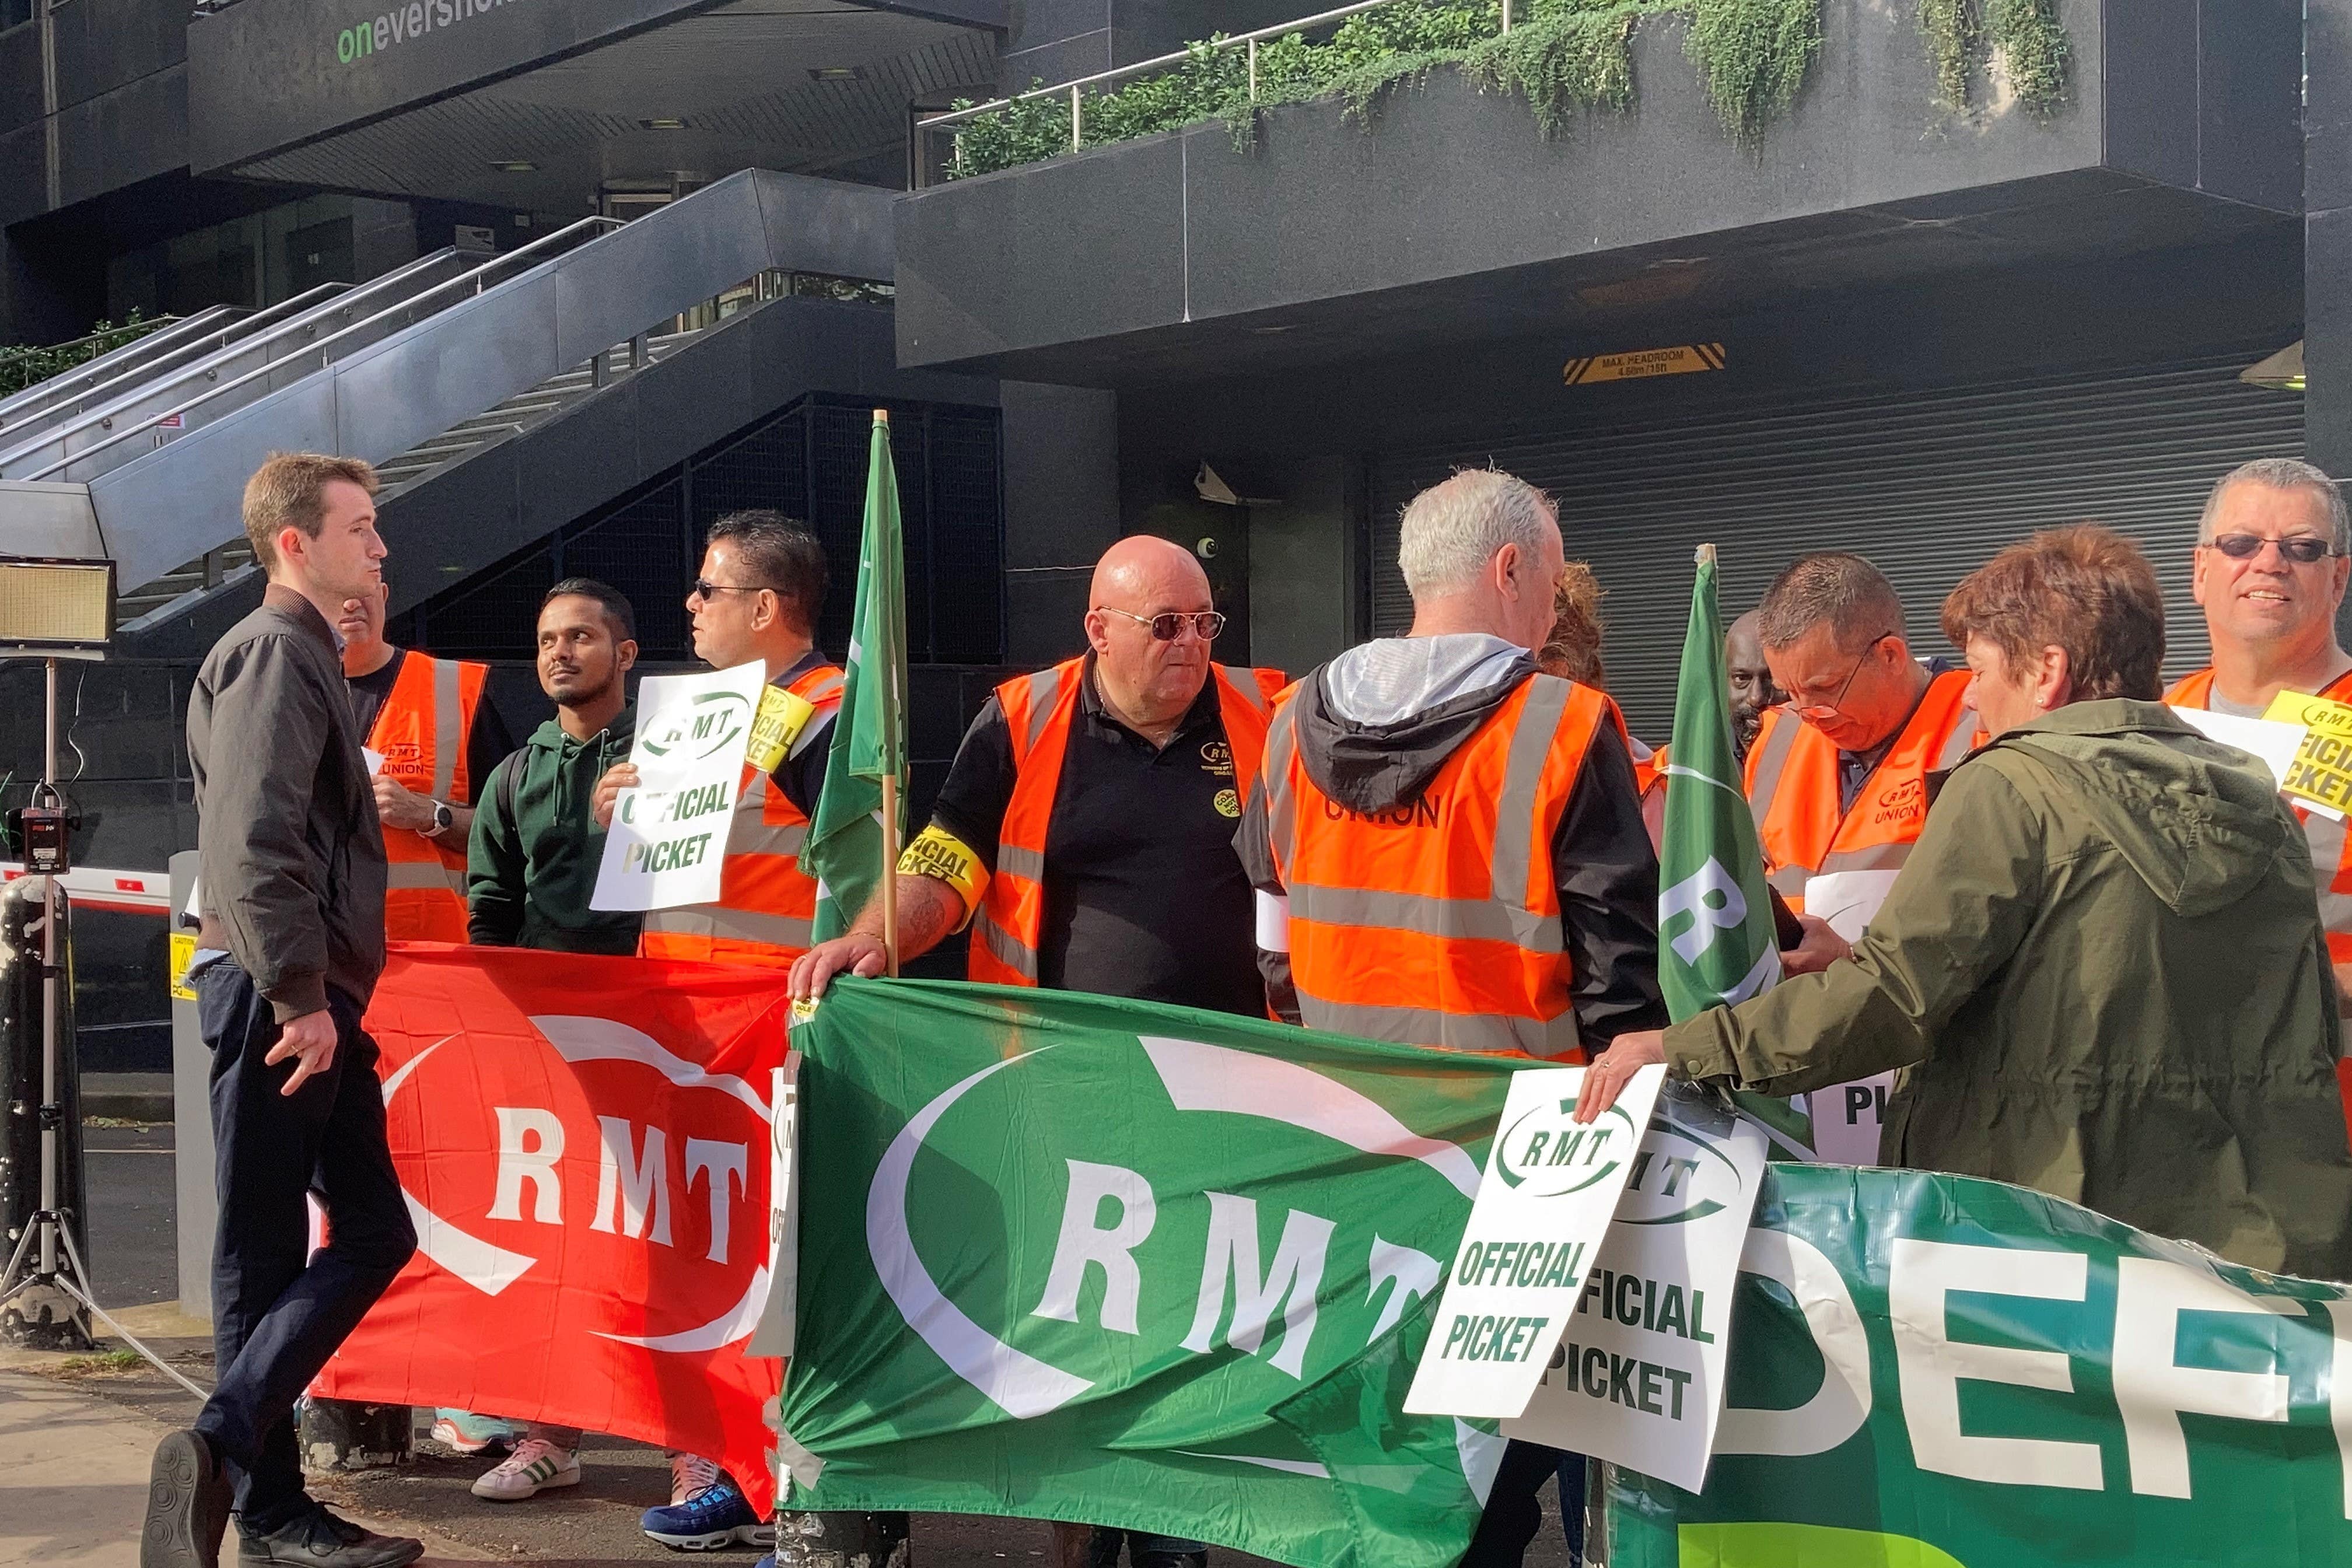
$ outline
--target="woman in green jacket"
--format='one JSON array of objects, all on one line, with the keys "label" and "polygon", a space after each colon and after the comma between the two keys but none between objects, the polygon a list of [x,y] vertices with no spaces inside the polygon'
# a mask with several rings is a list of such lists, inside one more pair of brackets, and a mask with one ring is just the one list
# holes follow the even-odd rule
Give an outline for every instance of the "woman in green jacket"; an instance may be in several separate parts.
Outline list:
[{"label": "woman in green jacket", "polygon": [[1887,1164],[1991,1178],[2030,1186],[2250,1266],[2333,1280],[2352,1278],[2352,1153],[2337,1085],[2338,1012],[2305,837],[2259,761],[2206,739],[2158,701],[2163,644],[2162,596],[2146,557],[2122,535],[2089,524],[2046,532],[2004,551],[1957,588],[1944,606],[1943,628],[1966,653],[1989,742],[1947,774],[1918,843],[1864,939],[1826,968],[1662,1031],[1621,1036],[1594,1068],[1580,1115],[1598,1115],[1637,1067],[1663,1060],[1677,1075],[1786,1095],[1905,1068],[1887,1113],[1881,1154]]}]

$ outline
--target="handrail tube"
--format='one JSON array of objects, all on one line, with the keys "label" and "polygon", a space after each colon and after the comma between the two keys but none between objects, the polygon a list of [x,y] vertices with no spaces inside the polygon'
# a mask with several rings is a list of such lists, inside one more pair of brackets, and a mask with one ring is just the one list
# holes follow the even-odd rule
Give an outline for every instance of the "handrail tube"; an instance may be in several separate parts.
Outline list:
[{"label": "handrail tube", "polygon": [[[268,362],[228,382],[215,384],[192,401],[147,417],[147,421],[126,428],[57,459],[31,474],[15,477],[28,480],[40,480],[136,435],[152,432],[165,420],[181,416],[208,401],[258,378],[283,371],[295,355]],[[479,277],[500,264],[511,261],[582,229],[601,226],[620,226],[625,220],[593,215],[515,251],[501,254],[484,266],[421,292],[309,345],[302,353],[322,352],[341,339],[373,326],[441,292]],[[313,371],[334,362],[322,359]]]},{"label": "handrail tube", "polygon": [[[126,370],[73,395],[81,404],[76,414],[91,413],[90,404],[131,391],[137,385],[156,382],[171,373],[185,370],[236,343],[251,345],[267,340],[269,333],[287,321],[350,289],[352,285],[328,281],[272,307],[248,313],[167,351],[153,361]],[[26,426],[20,423],[13,428],[0,422],[0,440],[22,441]]]},{"label": "handrail tube", "polygon": [[137,329],[144,329],[118,346],[128,346],[152,332],[190,318],[168,313],[158,317],[129,321],[120,326],[89,333],[76,339],[51,344],[29,344],[0,350],[0,363],[40,353],[59,352],[115,336]]},{"label": "handrail tube", "polygon": [[[1181,64],[1193,58],[1193,51],[1188,48],[1058,84],[1034,89],[1005,98],[916,121],[918,132],[946,128],[1030,100],[1075,92],[1078,89]],[[1309,28],[1390,4],[1392,0],[1358,0],[1352,4],[1307,17],[1209,41],[1211,51],[1248,45]]]},{"label": "handrail tube", "polygon": [[21,461],[54,442],[64,443],[91,428],[108,426],[141,396],[165,392],[180,384],[215,374],[213,362],[226,356],[260,353],[266,364],[284,363],[293,358],[288,348],[299,349],[299,335],[317,330],[320,317],[343,300],[346,310],[373,294],[389,291],[458,253],[453,246],[415,258],[361,285],[328,282],[256,315],[279,317],[263,331],[250,331],[176,365],[166,375],[126,375],[105,386],[105,399],[85,398],[78,417],[45,429],[33,425],[19,428],[0,449],[0,474],[10,461]]}]

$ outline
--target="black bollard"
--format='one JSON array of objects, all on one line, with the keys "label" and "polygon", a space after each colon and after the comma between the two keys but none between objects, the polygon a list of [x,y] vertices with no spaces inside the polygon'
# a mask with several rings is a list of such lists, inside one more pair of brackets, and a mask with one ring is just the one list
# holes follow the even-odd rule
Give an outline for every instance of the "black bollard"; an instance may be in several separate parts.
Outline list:
[{"label": "black bollard", "polygon": [[868,1512],[848,1511],[801,1512],[786,1510],[776,1514],[776,1558],[779,1568],[908,1568],[908,1515],[903,1512]]},{"label": "black bollard", "polygon": [[[0,1267],[15,1257],[40,1205],[44,1087],[43,879],[21,878],[0,888]],[[59,1012],[56,1033],[59,1109],[55,1114],[58,1134],[58,1204],[80,1258],[89,1265],[83,1133],[72,1005],[70,923],[67,897],[58,893],[59,963],[66,972],[56,989]],[[0,1310],[0,1342],[49,1350],[87,1350],[91,1344],[87,1312],[61,1292],[38,1283]],[[25,1259],[26,1267],[38,1267],[40,1245],[37,1237]],[[61,1245],[56,1261],[61,1272],[68,1267]]]}]

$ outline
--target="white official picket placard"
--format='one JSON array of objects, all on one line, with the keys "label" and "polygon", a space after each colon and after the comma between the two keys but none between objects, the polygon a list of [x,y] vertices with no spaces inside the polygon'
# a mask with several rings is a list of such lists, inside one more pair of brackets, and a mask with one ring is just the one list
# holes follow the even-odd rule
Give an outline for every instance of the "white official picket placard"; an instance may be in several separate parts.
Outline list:
[{"label": "white official picket placard", "polygon": [[[1813,1125],[1815,1151],[1822,1163],[1867,1166],[1878,1164],[1884,1112],[1896,1076],[1890,1072],[1811,1092],[1806,1100]],[[1803,894],[1805,912],[1826,921],[1837,934],[1850,943],[1860,941],[1893,888],[1898,873],[1892,868],[1830,873],[1807,879]]]},{"label": "white official picket placard", "polygon": [[637,723],[629,760],[639,770],[639,786],[620,792],[591,903],[598,910],[649,910],[716,901],[719,895],[727,840],[754,719],[765,682],[763,665],[756,662],[699,675],[646,678],[639,686]]},{"label": "white official picket placard", "polygon": [[1672,1090],[1661,1099],[1629,1173],[1626,1188],[1569,1325],[1522,1416],[1503,1424],[1503,1435],[1612,1460],[1696,1493],[1703,1488],[1723,1405],[1735,1283],[1768,1152],[1764,1130],[1696,1091]]},{"label": "white official picket placard", "polygon": [[1404,1407],[1408,1413],[1515,1418],[1524,1410],[1570,1319],[1624,1187],[1665,1071],[1660,1065],[1636,1072],[1612,1107],[1588,1125],[1571,1119],[1587,1068],[1536,1068],[1514,1073],[1480,1187]]}]

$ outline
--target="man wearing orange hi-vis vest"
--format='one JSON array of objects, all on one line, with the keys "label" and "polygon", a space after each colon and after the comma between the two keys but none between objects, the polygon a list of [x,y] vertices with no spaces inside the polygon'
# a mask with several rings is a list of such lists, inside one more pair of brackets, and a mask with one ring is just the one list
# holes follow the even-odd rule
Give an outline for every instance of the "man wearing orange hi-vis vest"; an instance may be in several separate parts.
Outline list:
[{"label": "man wearing orange hi-vis vest", "polygon": [[[2246,463],[2218,480],[2202,510],[2191,584],[2210,633],[2214,663],[2182,679],[2165,696],[2170,705],[2259,719],[2281,692],[2295,692],[2352,704],[2352,657],[2342,646],[2335,628],[2352,573],[2352,518],[2337,486],[2323,470],[2298,459],[2274,458]],[[2292,801],[2304,826],[2318,885],[2320,911],[2340,994],[2352,1012],[2352,839],[2345,823]],[[2346,1070],[2347,1101],[2352,1106],[2352,1069]]]},{"label": "man wearing orange hi-vis vest", "polygon": [[[926,827],[900,858],[896,880],[901,960],[921,955],[969,921],[971,980],[1087,992],[1264,1016],[1265,1000],[1251,942],[1251,891],[1232,840],[1283,677],[1278,671],[1224,667],[1209,657],[1223,624],[1203,570],[1189,550],[1159,537],[1136,535],[1115,543],[1096,566],[1085,623],[1087,653],[997,687],[965,734]],[[1176,1537],[1055,1523],[1055,1568],[1118,1562],[1124,1535],[1130,1568],[1202,1568],[1206,1546]],[[846,971],[871,977],[886,967],[878,899],[870,900],[848,934],[814,948],[793,971],[795,997],[821,996],[832,975]]]},{"label": "man wearing orange hi-vis vest", "polygon": [[476,791],[514,746],[501,717],[485,695],[488,668],[486,664],[435,658],[393,646],[385,638],[386,592],[381,584],[374,594],[347,602],[337,622],[348,688],[373,773],[373,782],[387,856],[386,935],[391,940],[467,942],[467,910],[464,889]]},{"label": "man wearing orange hi-vis vest", "polygon": [[[816,882],[799,868],[798,858],[824,779],[831,727],[839,707],[844,674],[813,645],[828,581],[822,544],[803,525],[768,509],[729,513],[711,525],[699,573],[687,599],[696,655],[714,669],[761,661],[767,678],[728,838],[719,901],[647,912],[638,945],[641,956],[787,968],[812,945]],[[599,826],[608,827],[620,791],[639,783],[635,766],[625,762],[607,771],[596,787],[593,811]]]},{"label": "man wearing orange hi-vis vest", "polygon": [[[1745,760],[1746,784],[1769,882],[1806,927],[1802,945],[1783,952],[1784,973],[1813,973],[1845,955],[1878,910],[1925,827],[1935,775],[1962,761],[1980,737],[1979,717],[1967,703],[1968,670],[1916,661],[1906,642],[1903,605],[1892,584],[1872,563],[1851,552],[1823,552],[1801,558],[1774,580],[1756,612],[1764,660],[1788,701],[1767,710]],[[1817,1148],[1827,1161],[1876,1163],[1880,1127],[1894,1075],[1814,1092],[1811,1101]]]},{"label": "man wearing orange hi-vis vest", "polygon": [[[1374,1038],[1572,1064],[1626,1031],[1654,1028],[1667,1016],[1657,980],[1658,867],[1642,816],[1628,739],[1612,702],[1597,689],[1541,671],[1533,655],[1549,637],[1565,557],[1556,508],[1538,489],[1500,471],[1472,468],[1422,492],[1403,510],[1399,563],[1415,606],[1410,633],[1354,647],[1303,679],[1276,712],[1236,845],[1257,891],[1257,944],[1275,1011],[1297,1023]],[[1536,1491],[1564,1458],[1550,1447],[1514,1441],[1506,1449],[1463,1568],[1517,1565],[1542,1520]],[[1564,1516],[1575,1515],[1584,1462],[1571,1456],[1561,1473]]]}]

